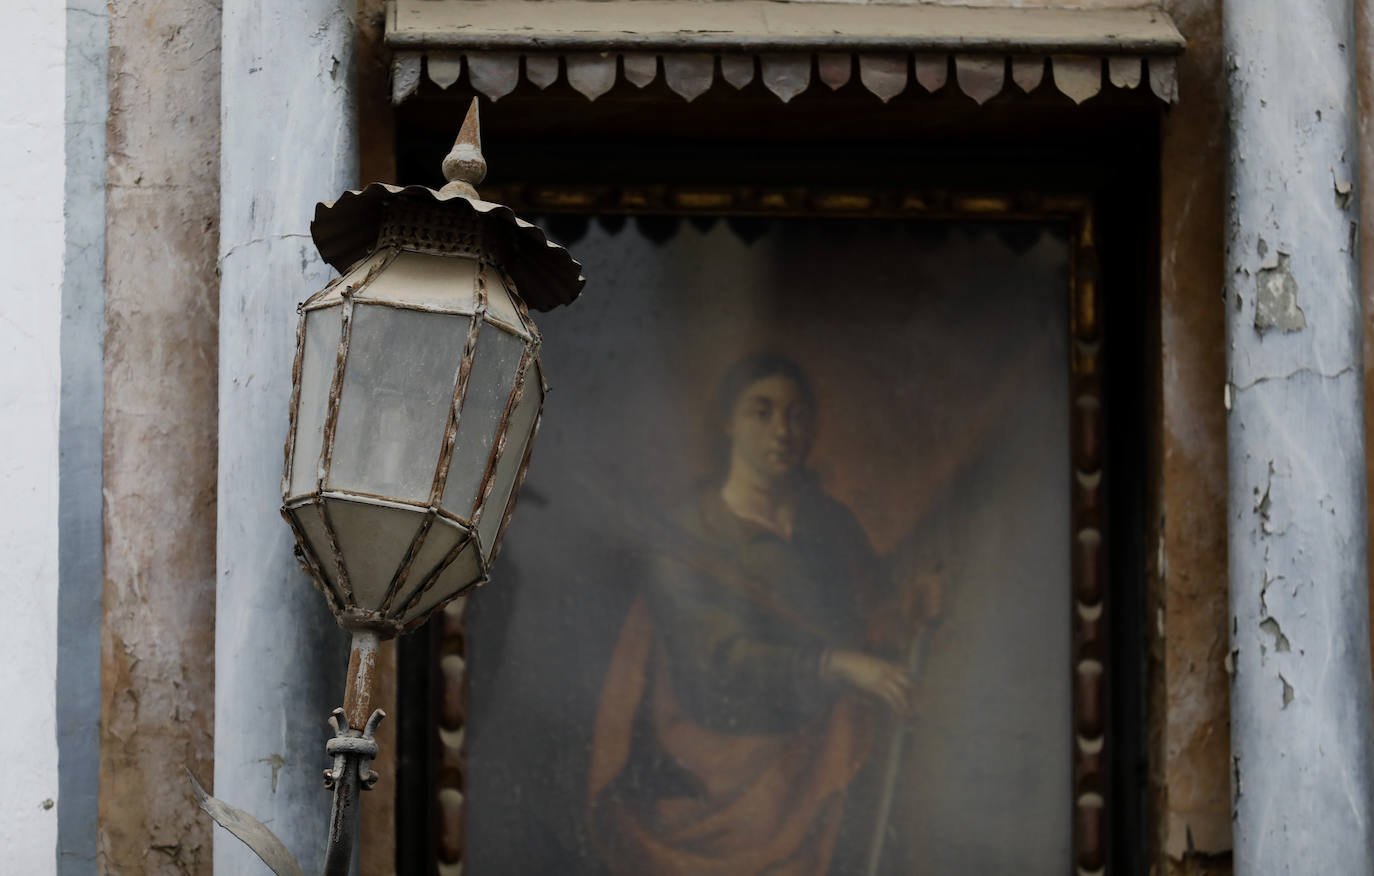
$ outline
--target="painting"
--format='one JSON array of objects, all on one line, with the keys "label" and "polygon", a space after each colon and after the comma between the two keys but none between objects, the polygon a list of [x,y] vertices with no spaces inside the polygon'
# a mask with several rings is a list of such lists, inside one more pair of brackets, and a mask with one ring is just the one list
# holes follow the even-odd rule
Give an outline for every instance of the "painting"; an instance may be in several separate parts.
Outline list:
[{"label": "painting", "polygon": [[1081,234],[1055,218],[604,217],[577,225],[571,245],[589,280],[580,303],[540,317],[549,397],[527,480],[491,582],[465,605],[464,873],[657,874],[1056,874],[1071,873],[1080,837],[1077,661],[1075,471],[1075,246]]}]

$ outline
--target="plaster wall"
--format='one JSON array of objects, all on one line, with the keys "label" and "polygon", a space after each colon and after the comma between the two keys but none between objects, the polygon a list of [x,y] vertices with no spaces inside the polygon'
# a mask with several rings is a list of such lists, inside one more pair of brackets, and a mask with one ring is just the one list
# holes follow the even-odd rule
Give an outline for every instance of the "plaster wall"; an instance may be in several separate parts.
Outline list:
[{"label": "plaster wall", "polygon": [[93,634],[101,625],[103,560],[102,493],[104,270],[106,122],[108,111],[108,19],[105,0],[67,0],[65,260],[62,295],[62,384],[59,489],[59,586],[56,701],[59,753],[58,876],[85,876],[95,869],[97,842],[101,649],[99,636]]},{"label": "plaster wall", "polygon": [[184,771],[188,767],[209,787],[212,770],[216,458],[218,139],[220,9],[213,0],[112,0],[110,9],[104,452],[104,526],[105,550],[99,815],[100,873],[210,873],[210,821],[196,809]]},{"label": "plaster wall", "polygon": [[0,843],[7,870],[36,874],[55,873],[58,814],[58,752],[56,732],[55,683],[57,669],[59,432],[61,363],[60,358],[64,231],[65,126],[66,14],[63,5],[35,0],[21,0],[8,6],[7,24],[25,36],[0,53],[0,180],[7,202],[0,214],[0,262],[6,266],[6,280],[0,284],[0,492],[0,604],[6,605],[6,636],[0,640],[0,690],[5,691],[6,711],[0,726],[0,750],[5,752],[5,781],[0,783]]},{"label": "plaster wall", "polygon": [[[315,203],[357,186],[358,156],[354,87],[355,9],[351,0],[231,0],[223,10],[219,382],[220,424],[218,473],[215,762],[216,795],[267,822],[309,873],[321,871],[330,797],[321,787],[328,714],[341,702],[347,640],[293,558],[291,533],[278,514],[294,347],[295,305],[335,274],[319,258],[308,234]],[[214,845],[215,871],[222,873],[265,873],[265,869],[237,840],[220,830]]]}]

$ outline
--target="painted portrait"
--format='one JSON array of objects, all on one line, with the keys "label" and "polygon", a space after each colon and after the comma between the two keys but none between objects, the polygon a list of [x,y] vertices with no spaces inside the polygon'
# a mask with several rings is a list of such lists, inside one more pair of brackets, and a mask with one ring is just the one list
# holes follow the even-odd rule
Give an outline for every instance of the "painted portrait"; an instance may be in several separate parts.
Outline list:
[{"label": "painted portrait", "polygon": [[470,873],[693,874],[798,876],[1068,872],[1071,840],[1069,240],[1055,223],[865,219],[637,220],[590,221],[573,244],[590,280],[580,307],[544,317],[544,359],[551,388],[537,450],[491,586],[467,601],[466,871]]}]

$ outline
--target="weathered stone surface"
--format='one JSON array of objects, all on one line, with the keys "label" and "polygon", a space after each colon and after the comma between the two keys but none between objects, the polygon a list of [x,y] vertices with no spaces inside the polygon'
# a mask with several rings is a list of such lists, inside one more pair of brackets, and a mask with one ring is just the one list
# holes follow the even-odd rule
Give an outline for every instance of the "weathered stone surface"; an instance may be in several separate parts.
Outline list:
[{"label": "weathered stone surface", "polygon": [[210,824],[195,807],[184,768],[211,782],[216,464],[216,394],[219,36],[218,4],[164,0],[114,0],[110,16],[104,443],[105,559],[99,818],[100,872],[179,874],[210,872]]},{"label": "weathered stone surface", "polygon": [[1226,485],[1225,420],[1222,391],[1225,375],[1223,306],[1217,289],[1222,273],[1222,224],[1225,121],[1223,106],[1220,2],[1216,0],[1176,0],[1165,5],[1190,43],[1178,66],[1183,99],[1164,118],[1161,149],[1160,398],[1156,495],[1150,603],[1151,660],[1150,759],[1153,842],[1158,870],[1177,866],[1189,849],[1211,854],[1230,849],[1229,752],[1229,687],[1224,665],[1227,647]]}]

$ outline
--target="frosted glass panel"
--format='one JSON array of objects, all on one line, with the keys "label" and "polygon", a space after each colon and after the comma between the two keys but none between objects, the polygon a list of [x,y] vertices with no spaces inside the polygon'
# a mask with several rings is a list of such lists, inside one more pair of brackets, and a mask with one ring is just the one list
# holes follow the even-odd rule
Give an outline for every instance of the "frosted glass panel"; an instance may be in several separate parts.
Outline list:
[{"label": "frosted glass panel", "polygon": [[485,276],[485,290],[487,295],[488,313],[493,317],[504,323],[523,329],[524,324],[520,317],[519,313],[504,284],[500,272],[494,267],[488,267]]},{"label": "frosted glass panel", "polygon": [[488,497],[482,517],[478,525],[478,531],[484,557],[489,560],[492,554],[495,539],[532,431],[542,395],[538,369],[532,365],[527,375],[523,393],[511,417],[506,446],[498,463],[491,492]]},{"label": "frosted glass panel", "polygon": [[359,291],[359,299],[377,298],[434,308],[450,309],[470,315],[475,308],[476,262],[468,258],[432,255],[402,251],[391,264],[368,285]]},{"label": "frosted glass panel", "polygon": [[329,481],[330,488],[423,502],[428,500],[439,456],[454,384],[470,322],[465,317],[428,313],[360,303],[356,304]]},{"label": "frosted glass panel", "polygon": [[329,287],[317,298],[310,299],[306,303],[310,308],[341,303],[343,291],[351,286],[355,286],[360,283],[367,274],[388,257],[394,250],[389,247],[377,251],[364,258],[354,267],[341,277],[338,282]]},{"label": "frosted glass panel", "polygon": [[337,499],[326,499],[329,514],[348,574],[356,606],[366,610],[378,609],[405,553],[419,528],[424,513]]},{"label": "frosted glass panel", "polygon": [[306,324],[304,354],[302,359],[301,390],[297,411],[296,428],[296,445],[293,451],[288,496],[295,496],[314,491],[328,403],[328,395],[336,363],[341,331],[341,308],[336,306],[307,312],[305,316]]},{"label": "frosted glass panel", "polygon": [[460,518],[469,519],[475,502],[477,491],[487,466],[501,417],[508,402],[525,346],[525,340],[489,324],[484,324],[479,333],[464,403],[461,413],[455,447],[442,498],[443,507]]},{"label": "frosted glass panel", "polygon": [[435,520],[413,562],[403,589],[393,601],[391,614],[396,614],[414,592],[418,589],[458,542],[462,538],[466,537],[466,531],[440,518]]},{"label": "frosted glass panel", "polygon": [[343,598],[337,582],[337,570],[330,544],[318,506],[311,504],[294,509],[290,513],[304,534],[305,538],[318,561],[319,565],[336,597],[342,604]]},{"label": "frosted glass panel", "polygon": [[477,580],[480,572],[477,551],[474,543],[470,543],[440,576],[412,610],[406,613],[405,621],[413,619]]}]

